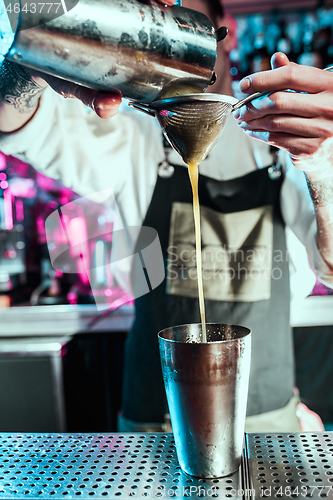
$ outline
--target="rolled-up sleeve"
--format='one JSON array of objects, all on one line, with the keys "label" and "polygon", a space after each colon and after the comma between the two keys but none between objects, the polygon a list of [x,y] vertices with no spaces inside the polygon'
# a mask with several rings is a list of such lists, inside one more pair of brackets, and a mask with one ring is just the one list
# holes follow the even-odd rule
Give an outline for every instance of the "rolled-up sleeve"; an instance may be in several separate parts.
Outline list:
[{"label": "rolled-up sleeve", "polygon": [[319,279],[326,285],[333,288],[333,277],[329,267],[321,256],[316,243],[317,226],[314,207],[308,190],[305,176],[303,172],[295,168],[289,156],[285,154],[286,173],[281,192],[281,209],[284,220],[286,224],[294,233],[301,242],[306,248],[310,264],[315,271]]},{"label": "rolled-up sleeve", "polygon": [[[29,123],[17,132],[6,134],[0,134],[0,150],[5,154],[14,156],[30,164],[35,168],[50,177],[61,180],[63,184],[83,196],[99,192],[107,193],[108,188],[113,191],[127,225],[141,224],[148,207],[156,181],[158,163],[164,159],[163,143],[161,131],[155,119],[137,111],[131,110],[125,103],[117,115],[107,120],[102,120],[75,99],[64,99],[48,87],[41,98],[39,109]],[[99,202],[107,202],[102,193]]]}]

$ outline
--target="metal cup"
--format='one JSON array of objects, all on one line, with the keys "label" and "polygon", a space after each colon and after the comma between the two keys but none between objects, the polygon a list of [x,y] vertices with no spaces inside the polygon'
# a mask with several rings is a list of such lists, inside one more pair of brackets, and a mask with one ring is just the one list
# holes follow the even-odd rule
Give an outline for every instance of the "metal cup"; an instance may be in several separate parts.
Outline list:
[{"label": "metal cup", "polygon": [[204,478],[214,478],[226,476],[238,469],[240,465],[243,443],[250,365],[251,345],[251,330],[241,326],[221,324],[207,324],[207,343],[202,343],[202,331],[201,324],[191,324],[165,329],[158,334],[162,370],[178,458],[181,467],[188,475]]},{"label": "metal cup", "polygon": [[[213,71],[217,52],[217,42],[226,35],[226,28],[215,31],[211,22],[204,14],[178,6],[169,7],[158,4],[153,1],[119,0],[62,0],[62,6],[55,14],[54,5],[60,6],[60,2],[55,4],[47,4],[47,8],[30,8],[30,0],[21,0],[22,8],[20,12],[19,26],[12,45],[6,56],[7,60],[98,90],[108,91],[114,87],[122,91],[123,96],[144,103],[149,103],[160,97],[162,91],[173,95],[179,85],[185,85],[182,94],[192,91],[203,92],[215,78]],[[62,9],[66,3],[66,14]]]}]

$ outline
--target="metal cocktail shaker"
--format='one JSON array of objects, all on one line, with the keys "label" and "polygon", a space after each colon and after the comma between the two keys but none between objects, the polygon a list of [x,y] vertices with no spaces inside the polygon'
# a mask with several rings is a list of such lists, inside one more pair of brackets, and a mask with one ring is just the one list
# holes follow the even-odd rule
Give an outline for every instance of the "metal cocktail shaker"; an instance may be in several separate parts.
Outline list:
[{"label": "metal cocktail shaker", "polygon": [[227,476],[239,468],[241,460],[243,441],[250,367],[251,345],[251,331],[243,326],[220,324],[207,324],[207,343],[202,342],[202,324],[191,324],[178,326],[161,331],[158,336],[162,370],[178,458],[181,468],[188,474],[203,478],[210,478]]},{"label": "metal cocktail shaker", "polygon": [[[119,0],[66,0],[67,12],[57,17],[50,8],[39,11],[27,8],[20,11],[19,27],[6,59],[43,72],[98,90],[108,90],[116,87],[122,92],[124,97],[144,103],[149,103],[161,97],[161,92],[181,84],[189,85],[190,91],[203,92],[214,78],[214,68],[219,30],[215,31],[210,21],[204,14],[178,6],[169,7],[158,4],[153,1]],[[68,8],[72,1],[72,8]],[[21,0],[21,4],[27,0]]]}]

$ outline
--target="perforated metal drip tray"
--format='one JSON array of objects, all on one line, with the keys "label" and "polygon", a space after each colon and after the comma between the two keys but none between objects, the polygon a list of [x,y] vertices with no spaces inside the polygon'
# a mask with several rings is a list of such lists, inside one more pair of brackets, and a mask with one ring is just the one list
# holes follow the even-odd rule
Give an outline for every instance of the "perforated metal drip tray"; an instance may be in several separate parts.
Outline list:
[{"label": "perforated metal drip tray", "polygon": [[248,476],[246,492],[257,498],[306,498],[319,499],[326,498],[333,499],[333,432],[314,433],[306,432],[305,433],[283,434],[246,434],[246,442],[245,451],[248,463]]},{"label": "perforated metal drip tray", "polygon": [[68,498],[89,499],[116,498],[124,500],[130,498],[178,498],[182,497],[219,496],[223,498],[224,492],[233,490],[238,491],[241,487],[239,472],[226,478],[210,480],[192,478],[183,473],[178,463],[172,434],[136,434],[39,434],[0,434],[0,499],[61,499]]},{"label": "perforated metal drip tray", "polygon": [[210,480],[201,480],[187,476],[180,470],[172,434],[15,434],[0,434],[0,499],[52,499],[77,498],[84,499],[119,498],[123,500],[131,498],[186,498],[211,497],[245,499],[252,498],[333,498],[333,433],[263,434],[246,434],[243,462],[240,471],[226,478]]}]

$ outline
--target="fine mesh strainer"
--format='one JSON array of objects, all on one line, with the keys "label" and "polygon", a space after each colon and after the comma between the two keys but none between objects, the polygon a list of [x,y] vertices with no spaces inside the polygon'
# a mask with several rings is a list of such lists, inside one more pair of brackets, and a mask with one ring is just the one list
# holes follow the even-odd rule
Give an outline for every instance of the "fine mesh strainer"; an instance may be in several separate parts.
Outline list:
[{"label": "fine mesh strainer", "polygon": [[267,93],[258,93],[248,96],[240,101],[235,98],[230,96],[210,93],[184,95],[158,100],[153,102],[149,105],[139,104],[132,102],[128,105],[156,117],[162,129],[164,134],[170,143],[181,156],[186,163],[201,163],[206,157],[216,143],[223,130],[225,124],[231,113],[246,103],[257,97],[267,95]]},{"label": "fine mesh strainer", "polygon": [[[149,105],[130,102],[130,106],[157,117],[164,134],[170,143],[186,163],[194,162],[199,164],[203,161],[214,146],[222,132],[226,122],[231,113],[252,100],[273,93],[271,92],[258,92],[248,96],[241,100],[225,95],[208,93],[180,95],[154,101]],[[323,70],[333,72],[333,65]]]}]

